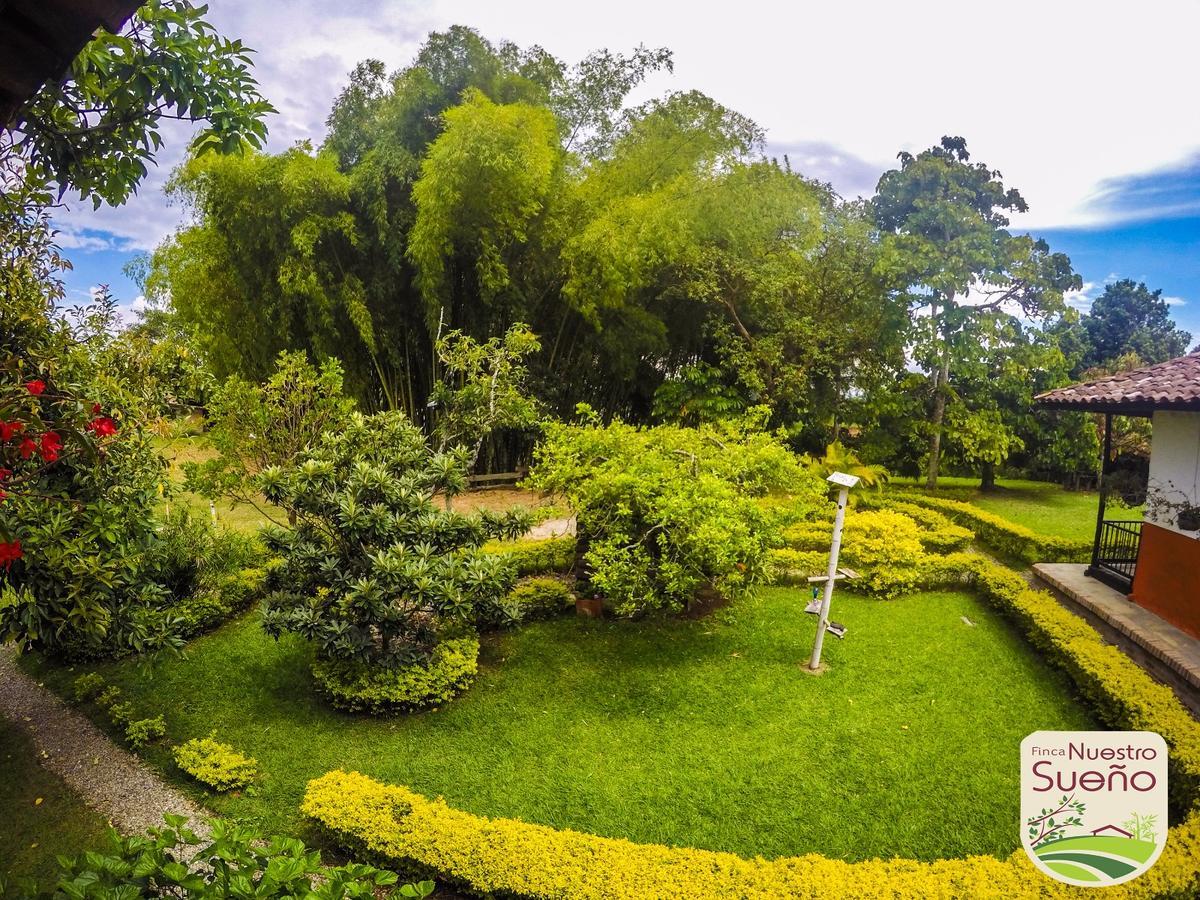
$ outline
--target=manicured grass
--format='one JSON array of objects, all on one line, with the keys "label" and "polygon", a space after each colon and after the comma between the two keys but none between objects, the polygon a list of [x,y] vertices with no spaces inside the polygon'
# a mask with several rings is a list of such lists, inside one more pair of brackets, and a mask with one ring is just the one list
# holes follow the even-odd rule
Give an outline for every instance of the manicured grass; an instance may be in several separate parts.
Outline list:
[{"label": "manicured grass", "polygon": [[216,455],[204,434],[184,434],[176,437],[156,439],[158,450],[168,462],[168,478],[178,488],[169,501],[184,506],[197,516],[209,517],[215,509],[216,520],[225,526],[243,531],[255,532],[269,521],[262,511],[264,509],[272,513],[277,521],[286,523],[286,514],[262,500],[258,507],[249,503],[233,503],[227,500],[219,501],[211,508],[207,499],[196,494],[181,489],[184,480],[183,463],[188,462],[202,462]]},{"label": "manicured grass", "polygon": [[0,823],[0,875],[7,879],[33,879],[44,888],[52,887],[58,871],[56,855],[76,856],[85,850],[105,847],[107,824],[100,815],[84,805],[80,799],[62,780],[39,764],[34,746],[27,736],[9,721],[0,718]]},{"label": "manicured grass", "polygon": [[[172,742],[211,732],[257,758],[265,775],[253,795],[211,797],[213,809],[273,832],[305,833],[297,809],[307,780],[339,766],[405,785],[467,810],[645,841],[775,856],[813,851],[850,859],[898,855],[927,859],[976,853],[1008,854],[1017,847],[1019,741],[1032,730],[1094,728],[1093,721],[1059,674],[1048,669],[999,615],[968,594],[930,592],[887,603],[839,593],[833,617],[849,626],[847,639],[827,641],[828,672],[816,678],[801,671],[815,632],[801,591],[776,588],[704,620],[590,621],[570,617],[485,637],[479,678],[466,694],[434,712],[377,720],[338,714],[312,694],[307,646],[293,638],[277,645],[263,635],[255,613],[191,644],[185,658],[169,659],[149,674],[132,662],[100,667],[145,714],[164,713]],[[63,692],[76,675],[26,658],[41,679]],[[164,747],[149,756],[178,780]]]},{"label": "manicured grass", "polygon": [[[938,495],[973,503],[983,509],[1043,534],[1067,538],[1088,540],[1094,536],[1099,494],[1089,491],[1069,491],[1056,484],[1016,479],[997,479],[996,491],[981,492],[977,478],[944,476],[939,479]],[[1142,519],[1141,509],[1124,509],[1110,503],[1106,508],[1106,519]],[[923,480],[897,478],[894,483],[907,486],[923,485]]]}]

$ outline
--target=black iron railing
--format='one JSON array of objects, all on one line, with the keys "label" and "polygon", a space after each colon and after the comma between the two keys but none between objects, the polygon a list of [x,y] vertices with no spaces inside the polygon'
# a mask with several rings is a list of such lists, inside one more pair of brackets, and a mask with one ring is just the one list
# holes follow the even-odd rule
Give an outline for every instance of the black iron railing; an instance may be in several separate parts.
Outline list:
[{"label": "black iron railing", "polygon": [[1124,521],[1104,520],[1100,524],[1094,548],[1092,563],[1088,570],[1088,574],[1126,593],[1131,590],[1137,563],[1141,532],[1142,521]]}]

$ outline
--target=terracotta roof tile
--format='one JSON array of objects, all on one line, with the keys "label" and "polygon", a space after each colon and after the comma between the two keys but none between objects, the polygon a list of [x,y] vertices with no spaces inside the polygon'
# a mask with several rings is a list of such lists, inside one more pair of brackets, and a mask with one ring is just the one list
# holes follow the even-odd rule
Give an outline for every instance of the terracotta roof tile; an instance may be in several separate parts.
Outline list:
[{"label": "terracotta roof tile", "polygon": [[1115,374],[1111,376],[1058,389],[1038,395],[1034,403],[1044,408],[1123,413],[1146,415],[1158,409],[1200,410],[1200,354],[1193,354],[1161,363]]}]

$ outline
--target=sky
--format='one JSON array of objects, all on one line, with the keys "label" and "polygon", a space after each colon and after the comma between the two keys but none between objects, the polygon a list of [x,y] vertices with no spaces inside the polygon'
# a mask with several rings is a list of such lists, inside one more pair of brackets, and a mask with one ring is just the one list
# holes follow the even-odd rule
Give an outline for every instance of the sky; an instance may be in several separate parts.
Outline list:
[{"label": "sky", "polygon": [[[794,169],[831,183],[847,198],[867,196],[901,149],[916,153],[948,134],[965,136],[972,158],[1000,171],[1007,186],[1019,188],[1031,209],[1013,220],[1013,231],[1034,233],[1070,256],[1085,285],[1069,302],[1084,310],[1112,279],[1133,278],[1164,292],[1176,320],[1200,339],[1200,119],[1193,106],[1198,80],[1193,42],[1200,31],[1200,4],[1193,0],[1128,2],[1056,0],[981,2],[846,0],[839,2],[633,2],[609,0],[601,4],[542,0],[340,0],[210,0],[209,18],[221,32],[256,49],[256,77],[278,113],[269,117],[269,150],[279,151],[300,140],[322,141],[325,118],[350,69],[363,58],[379,58],[392,70],[408,65],[427,34],[457,23],[476,27],[486,38],[540,46],[571,63],[595,49],[629,50],[640,44],[674,50],[674,72],[656,74],[630,98],[636,102],[673,90],[697,89],[757,121],[766,130],[768,154],[789,157]],[[56,216],[60,242],[75,265],[66,286],[76,300],[104,282],[126,306],[139,306],[137,287],[121,273],[126,260],[153,248],[186,220],[184,211],[168,203],[162,188],[185,150],[193,127],[169,122],[165,149],[136,196],[122,207],[92,211],[90,203],[75,205]]]}]

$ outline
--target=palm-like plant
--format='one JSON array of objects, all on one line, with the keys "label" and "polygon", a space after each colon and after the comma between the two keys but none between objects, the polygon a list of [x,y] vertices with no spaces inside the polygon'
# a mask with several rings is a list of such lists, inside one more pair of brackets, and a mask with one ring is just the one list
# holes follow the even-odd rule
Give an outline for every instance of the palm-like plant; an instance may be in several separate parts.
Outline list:
[{"label": "palm-like plant", "polygon": [[824,455],[820,457],[805,456],[804,461],[808,467],[825,477],[835,472],[843,472],[858,477],[864,487],[880,488],[891,478],[888,472],[883,466],[864,463],[853,450],[846,447],[838,440],[827,445]]}]

